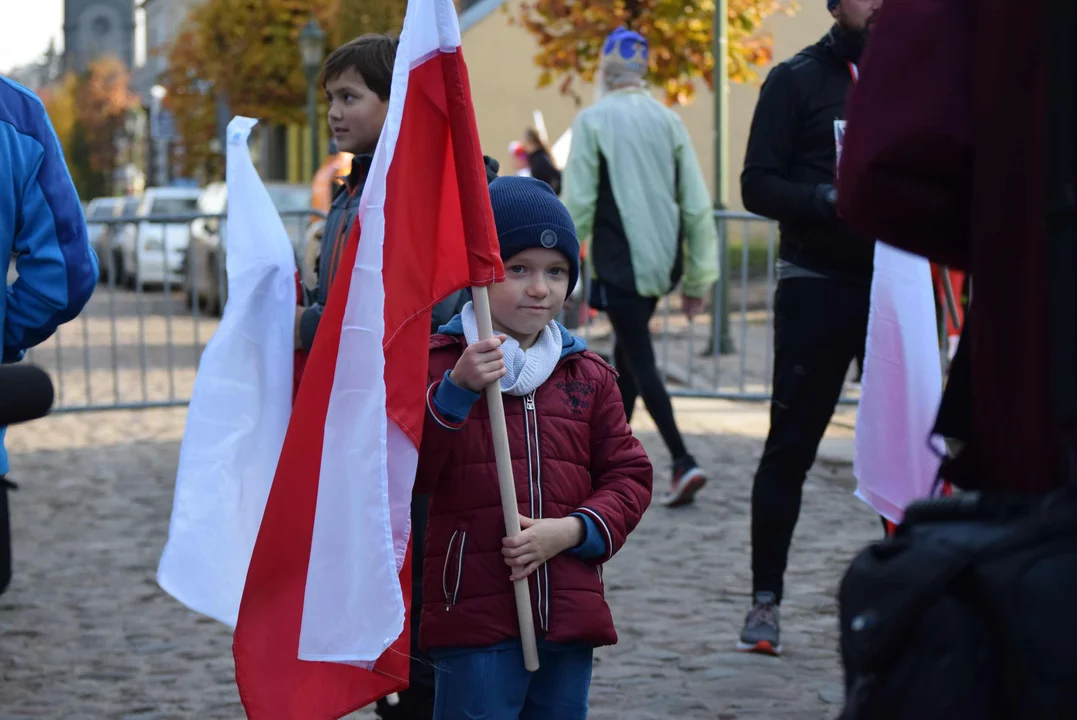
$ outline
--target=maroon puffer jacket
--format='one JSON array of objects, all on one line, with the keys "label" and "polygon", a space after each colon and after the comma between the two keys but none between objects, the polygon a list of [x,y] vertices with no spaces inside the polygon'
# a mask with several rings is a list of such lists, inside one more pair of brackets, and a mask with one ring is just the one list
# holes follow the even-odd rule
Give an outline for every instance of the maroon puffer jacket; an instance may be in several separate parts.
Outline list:
[{"label": "maroon puffer jacket", "polygon": [[[596,646],[614,644],[617,639],[610,611],[604,599],[601,565],[620,549],[651,500],[652,465],[627,423],[613,370],[599,356],[587,351],[564,356],[547,382],[528,398],[503,395],[519,512],[530,517],[561,518],[578,511],[594,520],[605,539],[606,555],[591,562],[563,552],[529,577],[536,632],[550,642],[582,642]],[[459,430],[445,426],[428,409],[420,453],[415,492],[431,493],[424,565],[420,644],[424,649],[491,645],[520,635],[509,571],[501,551],[505,532],[487,403],[480,398]],[[428,403],[445,373],[453,368],[465,348],[463,338],[438,335],[431,339]]]}]

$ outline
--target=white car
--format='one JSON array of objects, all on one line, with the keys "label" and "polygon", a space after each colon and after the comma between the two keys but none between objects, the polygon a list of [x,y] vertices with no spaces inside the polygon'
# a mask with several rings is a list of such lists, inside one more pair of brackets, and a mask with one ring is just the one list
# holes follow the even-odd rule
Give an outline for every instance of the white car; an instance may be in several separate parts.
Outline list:
[{"label": "white car", "polygon": [[120,241],[121,276],[128,287],[168,285],[171,289],[182,289],[185,280],[184,262],[190,238],[190,225],[192,218],[198,211],[199,188],[175,187],[158,187],[146,189],[136,214],[142,220],[138,223],[124,228]]},{"label": "white car", "polygon": [[91,246],[100,257],[109,250],[101,245],[102,234],[106,227],[106,223],[116,215],[123,202],[123,198],[117,197],[98,197],[90,201],[84,211],[84,216],[87,223],[88,238]]},{"label": "white car", "polygon": [[[186,261],[186,301],[188,308],[193,308],[196,298],[200,308],[219,316],[227,299],[226,253],[227,247],[227,222],[217,218],[227,214],[227,188],[225,183],[212,183],[206,187],[198,201],[199,213],[205,217],[194,220],[190,228],[190,240]],[[311,221],[312,190],[310,185],[267,182],[265,188],[274,206],[278,211],[291,240],[297,256],[297,265],[301,265],[299,253],[305,238],[304,230]]]}]

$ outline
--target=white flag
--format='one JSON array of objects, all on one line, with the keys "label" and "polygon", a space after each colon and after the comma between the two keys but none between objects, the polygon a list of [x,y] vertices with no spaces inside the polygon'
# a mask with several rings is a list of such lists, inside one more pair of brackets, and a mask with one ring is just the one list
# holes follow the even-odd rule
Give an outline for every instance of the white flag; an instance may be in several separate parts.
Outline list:
[{"label": "white flag", "polygon": [[182,442],[169,535],[158,569],[158,582],[165,591],[190,608],[232,626],[236,624],[245,578],[291,413],[296,296],[294,252],[284,225],[252,163],[247,141],[256,120],[236,116],[227,126],[228,243],[226,263],[229,298],[220,326],[207,345],[199,365]]},{"label": "white flag", "polygon": [[855,435],[854,474],[858,481],[856,495],[889,520],[899,524],[909,502],[929,496],[940,462],[931,434],[942,392],[941,361],[929,261],[877,241],[875,251],[866,349]]}]

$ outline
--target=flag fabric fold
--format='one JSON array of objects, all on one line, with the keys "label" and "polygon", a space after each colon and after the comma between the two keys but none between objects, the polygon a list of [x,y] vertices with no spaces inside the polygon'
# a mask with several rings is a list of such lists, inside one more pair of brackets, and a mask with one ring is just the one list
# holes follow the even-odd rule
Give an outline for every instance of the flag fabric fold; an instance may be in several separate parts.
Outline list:
[{"label": "flag fabric fold", "polygon": [[236,624],[244,581],[291,411],[296,264],[288,234],[252,162],[246,140],[257,121],[238,116],[229,123],[227,139],[228,239],[227,265],[228,301],[220,326],[202,353],[189,407],[179,461],[169,535],[158,568],[158,582],[165,591],[190,608],[232,626]]},{"label": "flag fabric fold", "polygon": [[908,503],[930,496],[940,462],[940,449],[931,434],[942,392],[941,362],[930,263],[925,258],[876,242],[866,347],[854,441],[854,475],[859,483],[855,494],[890,522],[900,523]]},{"label": "flag fabric fold", "polygon": [[359,210],[308,359],[250,563],[234,640],[237,685],[249,718],[337,718],[407,686],[410,585],[410,503],[424,416],[430,316],[435,303],[464,286],[492,284],[503,276],[455,9],[451,0],[410,0],[398,48],[387,117],[364,188]]}]

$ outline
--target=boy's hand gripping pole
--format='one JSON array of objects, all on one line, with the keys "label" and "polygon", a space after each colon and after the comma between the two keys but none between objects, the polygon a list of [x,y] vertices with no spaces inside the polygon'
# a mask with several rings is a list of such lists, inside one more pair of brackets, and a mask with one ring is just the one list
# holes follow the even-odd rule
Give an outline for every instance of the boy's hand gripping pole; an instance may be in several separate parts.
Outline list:
[{"label": "boy's hand gripping pole", "polygon": [[[502,506],[507,537],[517,536],[521,531],[504,409],[499,381],[494,381],[485,390],[491,424]],[[531,672],[538,671],[539,665],[528,578],[513,582],[525,668]],[[487,287],[473,287],[472,291],[479,341],[494,337]]]}]

